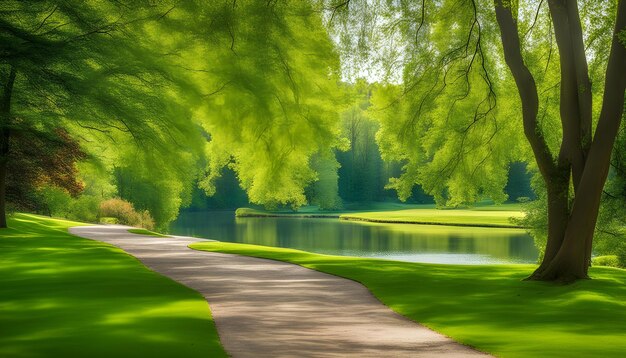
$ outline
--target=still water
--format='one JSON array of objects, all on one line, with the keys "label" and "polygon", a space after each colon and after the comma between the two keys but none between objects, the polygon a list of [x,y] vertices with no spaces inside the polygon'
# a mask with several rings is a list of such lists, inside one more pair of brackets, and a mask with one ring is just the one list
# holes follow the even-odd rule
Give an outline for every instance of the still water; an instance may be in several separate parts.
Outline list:
[{"label": "still water", "polygon": [[457,264],[530,263],[536,263],[538,252],[531,237],[522,230],[515,229],[484,228],[355,222],[329,218],[236,218],[233,211],[223,212],[205,212],[182,213],[170,228],[170,234],[201,237],[227,242],[231,242],[290,248],[325,254],[382,258],[413,262]]}]

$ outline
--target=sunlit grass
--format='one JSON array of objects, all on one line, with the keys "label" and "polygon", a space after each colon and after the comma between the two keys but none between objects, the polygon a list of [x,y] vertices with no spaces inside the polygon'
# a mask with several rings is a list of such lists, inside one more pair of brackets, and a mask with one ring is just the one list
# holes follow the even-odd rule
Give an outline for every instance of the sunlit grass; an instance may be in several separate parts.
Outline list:
[{"label": "sunlit grass", "polygon": [[397,312],[461,342],[501,357],[624,357],[626,351],[626,270],[606,268],[591,268],[592,279],[565,286],[539,282],[521,281],[533,271],[534,265],[505,265],[473,266],[421,264],[383,260],[321,255],[290,249],[217,242],[191,244],[194,249],[246,255],[290,262],[321,271],[355,280],[367,286],[374,295]]},{"label": "sunlit grass", "polygon": [[9,219],[10,229],[0,229],[0,353],[0,357],[133,357],[138,356],[161,357],[216,357],[225,356],[212,320],[208,304],[200,294],[148,269],[137,260],[111,245],[76,237],[67,233],[67,228],[82,224],[73,222],[22,214],[18,214]]},{"label": "sunlit grass", "polygon": [[407,223],[414,224],[447,225],[486,227],[519,228],[518,224],[510,219],[520,219],[524,216],[522,204],[514,203],[496,205],[482,203],[472,208],[438,209],[432,204],[373,203],[360,206],[360,210],[321,211],[316,207],[304,207],[296,211],[269,211],[251,208],[240,208],[236,210],[236,217],[339,217],[345,220],[352,220],[389,223]]},{"label": "sunlit grass", "polygon": [[236,217],[336,217],[340,216],[338,215],[346,211],[321,211],[316,208],[309,207],[296,211],[269,211],[258,209],[244,207],[242,208],[238,208],[235,212]]},{"label": "sunlit grass", "polygon": [[167,237],[169,236],[159,233],[155,232],[145,229],[130,229],[127,231],[134,234],[151,236],[160,237]]},{"label": "sunlit grass", "polygon": [[524,215],[520,207],[515,204],[510,204],[505,206],[488,206],[471,209],[448,209],[446,210],[427,208],[387,211],[367,212],[343,214],[339,218],[346,220],[359,220],[377,222],[406,223],[441,225],[477,226],[482,227],[520,227],[510,219],[522,218]]}]

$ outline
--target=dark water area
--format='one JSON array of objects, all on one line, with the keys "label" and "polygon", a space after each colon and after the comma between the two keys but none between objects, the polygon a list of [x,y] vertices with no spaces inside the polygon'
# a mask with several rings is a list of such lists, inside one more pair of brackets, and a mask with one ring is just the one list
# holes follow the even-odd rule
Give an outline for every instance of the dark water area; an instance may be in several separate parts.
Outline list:
[{"label": "dark water area", "polygon": [[524,230],[514,229],[484,228],[403,224],[386,224],[346,221],[328,218],[236,218],[233,211],[183,212],[170,227],[170,234],[208,238],[221,241],[297,249],[324,254],[381,258],[412,262],[419,262],[453,264],[485,264],[536,263],[538,254],[532,239]]}]

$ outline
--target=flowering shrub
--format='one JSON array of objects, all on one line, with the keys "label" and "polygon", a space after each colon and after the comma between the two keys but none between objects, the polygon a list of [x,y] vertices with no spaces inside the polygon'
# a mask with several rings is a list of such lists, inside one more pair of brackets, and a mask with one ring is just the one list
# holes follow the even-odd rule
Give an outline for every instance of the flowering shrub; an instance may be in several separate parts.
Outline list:
[{"label": "flowering shrub", "polygon": [[130,202],[117,198],[115,199],[111,199],[104,201],[100,204],[100,217],[109,217],[116,218],[118,223],[121,224],[145,228],[151,231],[154,227],[154,221],[147,209],[138,213]]}]

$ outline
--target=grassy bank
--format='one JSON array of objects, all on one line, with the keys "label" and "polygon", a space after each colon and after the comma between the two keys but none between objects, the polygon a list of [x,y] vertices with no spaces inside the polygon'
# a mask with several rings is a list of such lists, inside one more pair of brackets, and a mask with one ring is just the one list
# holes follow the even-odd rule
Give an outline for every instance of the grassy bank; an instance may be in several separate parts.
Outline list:
[{"label": "grassy bank", "polygon": [[288,217],[311,218],[339,218],[340,214],[344,213],[344,211],[321,211],[317,210],[293,211],[267,211],[259,209],[249,208],[238,208],[235,212],[236,217]]},{"label": "grassy bank", "polygon": [[423,208],[401,210],[349,213],[340,215],[340,219],[347,220],[364,221],[384,223],[394,223],[463,226],[486,227],[516,228],[520,226],[513,222],[510,218],[522,218],[524,215],[519,204],[507,204],[509,205],[489,206],[480,207],[469,209],[445,209]]},{"label": "grassy bank", "polygon": [[382,260],[320,255],[296,250],[239,244],[213,242],[192,244],[193,249],[231,253],[267,258],[290,262],[321,271],[359,281],[384,303],[399,313],[466,344],[501,357],[623,357],[626,351],[626,270],[607,268],[591,268],[592,279],[565,286],[539,282],[522,281],[535,267],[530,265],[467,266],[422,264]]},{"label": "grassy bank", "polygon": [[309,218],[339,218],[343,220],[363,221],[383,223],[392,223],[438,225],[508,228],[519,228],[520,226],[513,222],[510,218],[522,218],[523,214],[521,204],[505,204],[501,205],[483,204],[473,208],[459,209],[436,209],[434,205],[386,203],[370,203],[357,209],[353,206],[339,211],[322,211],[313,206],[301,208],[297,211],[272,211],[250,208],[240,208],[236,210],[236,217],[286,217]]},{"label": "grassy bank", "polygon": [[139,356],[162,357],[218,357],[226,355],[220,344],[207,302],[196,292],[148,269],[137,260],[111,245],[70,235],[66,229],[82,224],[30,215],[18,214],[8,220],[10,229],[0,229],[0,357],[124,357]]},{"label": "grassy bank", "polygon": [[170,237],[167,235],[163,234],[144,229],[138,228],[140,229],[129,229],[128,232],[131,233],[141,235],[153,236],[158,237]]},{"label": "grassy bank", "polygon": [[346,204],[344,208],[340,210],[321,210],[316,206],[306,206],[300,207],[297,211],[281,209],[282,210],[266,210],[258,208],[247,208],[249,207],[238,208],[235,213],[237,217],[298,217],[337,218],[343,214],[360,213],[364,212],[383,211],[401,210],[410,209],[435,209],[435,204],[409,204],[390,202],[370,202],[368,203],[354,203]]}]

